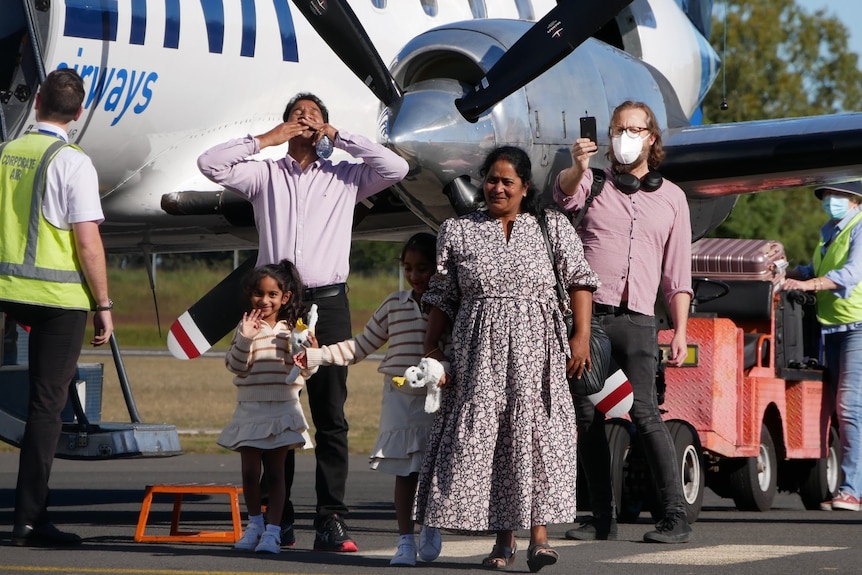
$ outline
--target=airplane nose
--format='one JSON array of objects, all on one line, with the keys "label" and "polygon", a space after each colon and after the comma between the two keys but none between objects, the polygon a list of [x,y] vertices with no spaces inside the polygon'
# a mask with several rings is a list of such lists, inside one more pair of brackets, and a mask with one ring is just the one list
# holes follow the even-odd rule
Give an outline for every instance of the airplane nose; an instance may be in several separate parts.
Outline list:
[{"label": "airplane nose", "polygon": [[392,145],[412,158],[447,160],[458,158],[465,159],[464,152],[477,157],[481,157],[496,146],[493,127],[487,118],[474,124],[465,120],[453,105],[454,100],[464,93],[458,81],[442,78],[420,82],[411,86],[394,112],[390,114],[388,139]]},{"label": "airplane nose", "polygon": [[452,79],[436,78],[412,84],[401,100],[388,110],[388,119],[381,123],[384,139],[393,150],[407,160],[411,170],[398,187],[402,197],[423,219],[437,223],[455,214],[443,189],[456,179],[466,177],[478,179],[478,170],[485,157],[497,144],[493,126],[489,116],[485,116],[475,123],[467,122],[453,105],[454,100],[463,95],[462,84]]}]

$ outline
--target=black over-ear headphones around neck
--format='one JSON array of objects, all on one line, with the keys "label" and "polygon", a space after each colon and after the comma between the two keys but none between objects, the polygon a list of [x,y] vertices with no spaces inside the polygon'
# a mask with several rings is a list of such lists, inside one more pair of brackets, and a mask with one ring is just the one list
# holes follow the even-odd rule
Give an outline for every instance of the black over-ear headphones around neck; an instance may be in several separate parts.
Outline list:
[{"label": "black over-ear headphones around neck", "polygon": [[639,178],[629,173],[621,173],[613,172],[614,183],[619,190],[626,194],[632,194],[640,190],[647,192],[652,192],[658,189],[663,183],[663,176],[657,171],[649,171],[643,178]]}]

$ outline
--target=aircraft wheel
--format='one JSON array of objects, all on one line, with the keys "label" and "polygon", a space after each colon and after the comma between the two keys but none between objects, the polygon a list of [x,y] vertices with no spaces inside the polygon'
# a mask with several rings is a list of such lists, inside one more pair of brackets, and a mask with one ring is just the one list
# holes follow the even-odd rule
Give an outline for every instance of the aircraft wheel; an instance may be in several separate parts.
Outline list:
[{"label": "aircraft wheel", "polygon": [[705,485],[705,470],[703,453],[697,432],[689,423],[679,420],[672,420],[667,422],[667,426],[673,441],[680,470],[680,477],[684,499],[687,520],[689,524],[694,523],[697,519],[702,507]]},{"label": "aircraft wheel", "polygon": [[814,460],[800,470],[799,481],[799,493],[806,510],[819,510],[821,502],[830,500],[837,494],[841,478],[841,459],[839,438],[837,429],[830,423],[829,430],[829,443],[826,457]]},{"label": "aircraft wheel", "polygon": [[777,458],[774,443],[767,427],[763,425],[761,431],[761,436],[758,457],[741,458],[736,467],[730,474],[730,485],[733,499],[738,509],[744,511],[766,511],[770,509],[777,490]]}]

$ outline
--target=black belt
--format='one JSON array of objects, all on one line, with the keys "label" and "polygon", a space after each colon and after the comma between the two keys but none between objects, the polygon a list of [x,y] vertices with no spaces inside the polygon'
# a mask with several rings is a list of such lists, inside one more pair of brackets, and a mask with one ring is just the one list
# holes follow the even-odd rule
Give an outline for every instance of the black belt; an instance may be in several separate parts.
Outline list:
[{"label": "black belt", "polygon": [[633,313],[628,307],[626,303],[622,303],[622,306],[615,306],[597,303],[593,303],[593,314],[598,315],[619,315]]},{"label": "black belt", "polygon": [[327,298],[345,294],[346,292],[346,283],[339,283],[311,288],[306,287],[304,290],[304,299],[309,300],[313,300]]}]

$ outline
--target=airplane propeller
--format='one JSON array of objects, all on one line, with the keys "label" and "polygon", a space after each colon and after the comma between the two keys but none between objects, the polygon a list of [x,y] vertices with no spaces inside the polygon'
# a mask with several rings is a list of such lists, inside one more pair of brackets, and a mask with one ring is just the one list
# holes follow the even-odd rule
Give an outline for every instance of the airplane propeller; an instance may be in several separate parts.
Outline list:
[{"label": "airplane propeller", "polygon": [[400,90],[356,15],[346,2],[311,0],[294,0],[294,3],[320,36],[357,77],[367,86],[384,105],[390,106],[402,95]]},{"label": "airplane propeller", "polygon": [[454,103],[467,121],[475,122],[483,112],[537,77],[560,61],[627,6],[633,0],[606,0],[579,2],[572,0],[559,0],[557,5],[538,21],[513,45],[499,59],[476,87]]},{"label": "airplane propeller", "polygon": [[[559,0],[557,5],[535,24],[497,61],[476,86],[463,97],[456,100],[455,105],[466,121],[475,122],[483,112],[543,73],[570,53],[633,0],[594,0],[578,3],[573,0]],[[366,84],[384,105],[390,106],[401,97],[401,91],[352,9],[345,0],[292,0],[322,38],[361,81]]]}]

